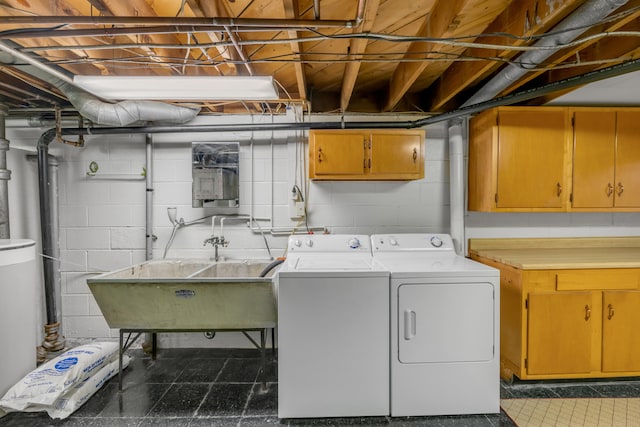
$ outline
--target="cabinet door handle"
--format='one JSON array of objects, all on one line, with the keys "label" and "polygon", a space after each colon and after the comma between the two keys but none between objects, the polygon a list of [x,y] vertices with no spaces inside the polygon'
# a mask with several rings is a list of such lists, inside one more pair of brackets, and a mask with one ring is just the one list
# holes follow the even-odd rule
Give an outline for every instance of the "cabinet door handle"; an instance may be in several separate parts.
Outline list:
[{"label": "cabinet door handle", "polygon": [[590,319],[591,315],[591,310],[589,306],[590,305],[585,305],[585,321],[588,321]]},{"label": "cabinet door handle", "polygon": [[606,193],[608,198],[609,197],[613,194],[614,188],[612,184],[610,183],[607,184],[607,188]]},{"label": "cabinet door handle", "polygon": [[612,305],[613,304],[608,304],[608,317],[607,315],[608,320],[611,320],[615,313],[614,309]]},{"label": "cabinet door handle", "polygon": [[418,156],[417,149],[415,148],[413,149],[413,153],[412,157],[415,164]]},{"label": "cabinet door handle", "polygon": [[618,197],[619,195],[620,197],[624,190],[624,187],[620,181],[617,186],[617,193]]},{"label": "cabinet door handle", "polygon": [[558,181],[557,186],[557,195],[559,198],[561,194],[563,189],[561,184]]},{"label": "cabinet door handle", "polygon": [[322,150],[320,147],[318,150],[318,161],[319,163],[322,162],[322,154],[323,156]]}]

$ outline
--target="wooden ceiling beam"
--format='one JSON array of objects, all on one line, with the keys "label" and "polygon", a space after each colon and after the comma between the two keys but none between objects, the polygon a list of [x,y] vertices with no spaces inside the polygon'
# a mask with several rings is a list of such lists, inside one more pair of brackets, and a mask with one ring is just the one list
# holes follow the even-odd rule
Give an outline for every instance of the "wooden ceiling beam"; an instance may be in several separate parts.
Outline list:
[{"label": "wooden ceiling beam", "polygon": [[[108,15],[125,17],[130,16],[158,16],[157,12],[144,0],[129,0],[125,1],[117,0],[100,0],[99,5]],[[175,61],[184,58],[184,51],[173,49],[168,49],[162,48],[152,49],[146,48],[145,50],[151,60],[161,65],[163,64],[165,59],[169,61]],[[155,34],[157,35],[147,35],[141,36],[141,40],[148,40],[153,43],[164,44],[180,44],[181,42],[176,35]],[[177,70],[175,66],[166,66],[165,68],[170,69],[176,74]],[[174,13],[178,13],[177,9]]]},{"label": "wooden ceiling beam", "polygon": [[[541,2],[537,0],[517,0],[510,3],[506,9],[490,24],[485,33],[490,34],[506,33],[521,36],[537,35],[546,31],[570,13],[581,4],[582,0],[566,0],[558,2]],[[474,61],[455,63],[446,70],[438,80],[435,87],[429,90],[432,99],[428,111],[438,111],[449,101],[464,89],[484,78],[501,66],[499,61]],[[518,53],[512,50],[470,48],[465,50],[463,56],[474,58],[511,58]],[[530,41],[525,38],[515,39],[497,35],[483,37],[480,41],[486,44],[507,44],[515,46],[525,45]]]},{"label": "wooden ceiling beam", "polygon": [[[427,17],[417,36],[438,38],[446,36],[449,28],[454,27],[454,21],[464,6],[467,0],[438,0]],[[396,68],[390,81],[388,97],[384,109],[386,111],[391,111],[411,87],[428,65],[428,61],[420,61],[418,62],[402,62]],[[426,57],[426,53],[430,51],[435,47],[433,43],[425,42],[412,42],[403,58],[408,59],[420,59]]]},{"label": "wooden ceiling beam", "polygon": [[[365,53],[369,41],[366,39],[359,38],[351,40],[349,48],[349,58],[353,60],[345,66],[341,87],[340,102],[340,107],[343,112],[347,110],[355,85],[360,69],[361,63],[360,59],[361,55]],[[369,33],[373,27],[379,6],[381,0],[368,0],[365,4],[362,23],[359,27],[353,29],[353,33],[360,32],[365,33]]]},{"label": "wooden ceiling beam", "polygon": [[[303,54],[303,49],[302,44],[296,41],[291,41],[290,45],[295,61],[293,65],[295,70],[296,78],[298,89],[299,97],[304,100],[308,99],[307,92],[307,81],[303,63],[301,61]],[[284,10],[284,14],[287,19],[297,19],[300,17],[299,4],[299,0],[282,0]],[[288,35],[290,39],[297,39],[299,35],[298,31],[288,31]]]}]

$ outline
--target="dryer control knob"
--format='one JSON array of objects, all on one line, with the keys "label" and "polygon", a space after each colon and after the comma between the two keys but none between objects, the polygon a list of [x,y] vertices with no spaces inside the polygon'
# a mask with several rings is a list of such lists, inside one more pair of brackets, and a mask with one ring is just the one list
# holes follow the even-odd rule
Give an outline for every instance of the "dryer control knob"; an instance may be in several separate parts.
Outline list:
[{"label": "dryer control knob", "polygon": [[306,242],[306,246],[311,247],[312,247],[314,242],[312,241],[314,240],[308,239]]},{"label": "dryer control knob", "polygon": [[360,241],[356,238],[351,238],[348,243],[350,247],[350,248],[355,249],[359,248],[361,246]]},{"label": "dryer control knob", "polygon": [[443,241],[437,236],[433,236],[430,240],[431,245],[437,248],[439,248],[443,245]]},{"label": "dryer control knob", "polygon": [[392,238],[389,241],[392,246],[398,246],[398,241]]},{"label": "dryer control knob", "polygon": [[299,240],[297,239],[293,242],[296,247],[300,247],[302,244],[303,243]]}]

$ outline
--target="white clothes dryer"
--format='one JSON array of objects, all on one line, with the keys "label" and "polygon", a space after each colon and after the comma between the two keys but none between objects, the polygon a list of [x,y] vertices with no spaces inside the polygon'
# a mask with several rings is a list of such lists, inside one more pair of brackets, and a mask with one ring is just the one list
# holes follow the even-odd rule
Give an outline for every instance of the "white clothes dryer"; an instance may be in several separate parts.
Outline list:
[{"label": "white clothes dryer", "polygon": [[499,360],[499,271],[456,254],[450,236],[443,234],[397,234],[371,236],[374,258],[390,271],[391,362],[391,416],[415,416],[498,413],[500,409]]},{"label": "white clothes dryer", "polygon": [[288,256],[276,276],[278,303],[278,417],[283,418],[373,416],[389,415],[389,272],[374,261],[371,254],[370,238],[365,235],[309,235],[291,237],[288,242]]}]

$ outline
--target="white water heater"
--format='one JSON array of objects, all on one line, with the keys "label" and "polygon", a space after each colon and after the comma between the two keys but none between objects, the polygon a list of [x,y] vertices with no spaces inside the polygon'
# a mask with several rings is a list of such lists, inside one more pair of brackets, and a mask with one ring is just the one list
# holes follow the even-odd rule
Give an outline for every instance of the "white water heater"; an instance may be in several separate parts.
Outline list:
[{"label": "white water heater", "polygon": [[36,288],[39,282],[35,262],[35,242],[31,240],[15,239],[0,239],[0,343],[4,343],[0,352],[0,397],[4,396],[7,391],[24,376],[36,368],[36,358],[37,336],[36,315],[40,305],[36,300]]}]

